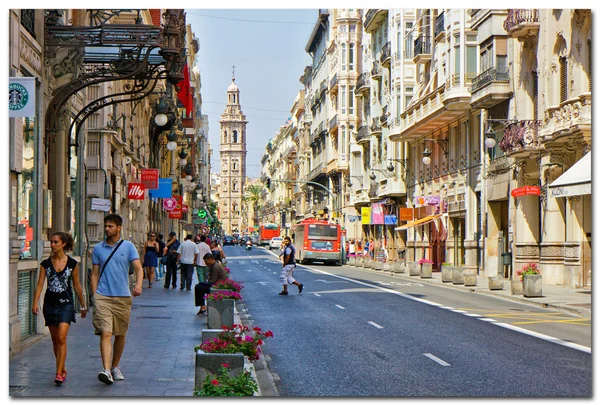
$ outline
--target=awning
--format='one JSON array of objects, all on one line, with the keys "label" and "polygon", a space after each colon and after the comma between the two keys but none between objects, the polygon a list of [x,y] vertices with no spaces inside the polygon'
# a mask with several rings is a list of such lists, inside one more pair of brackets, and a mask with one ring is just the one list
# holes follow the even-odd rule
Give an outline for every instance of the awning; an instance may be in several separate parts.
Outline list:
[{"label": "awning", "polygon": [[408,223],[401,226],[395,228],[396,231],[403,230],[416,226],[423,225],[428,223],[442,216],[444,214],[434,214],[436,215],[431,215],[412,222],[408,222]]},{"label": "awning", "polygon": [[561,197],[578,196],[580,195],[591,194],[591,171],[592,167],[591,162],[591,152],[589,152],[552,183],[549,187],[551,195],[556,198]]}]

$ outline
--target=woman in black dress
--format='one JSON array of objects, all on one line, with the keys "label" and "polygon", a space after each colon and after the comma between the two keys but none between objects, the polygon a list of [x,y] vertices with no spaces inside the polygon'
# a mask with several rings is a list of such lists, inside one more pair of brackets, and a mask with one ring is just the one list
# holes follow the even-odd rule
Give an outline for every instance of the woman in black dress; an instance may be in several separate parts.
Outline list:
[{"label": "woman in black dress", "polygon": [[55,382],[58,386],[65,381],[67,373],[65,366],[67,351],[66,343],[70,322],[76,322],[73,294],[71,283],[78,297],[81,306],[81,315],[84,319],[87,314],[87,308],[85,307],[82,289],[79,282],[78,265],[76,260],[65,254],[65,250],[72,250],[74,243],[73,238],[65,232],[55,232],[50,238],[52,256],[41,262],[38,281],[33,301],[32,310],[33,314],[38,315],[39,311],[38,303],[46,278],[48,282],[43,305],[43,312],[45,323],[49,328],[52,339],[54,352],[56,359],[56,371]]},{"label": "woman in black dress", "polygon": [[145,252],[143,265],[146,269],[146,275],[148,279],[148,288],[152,288],[152,283],[154,276],[155,269],[158,265],[158,259],[159,245],[156,239],[156,232],[151,232],[148,240],[145,244]]}]

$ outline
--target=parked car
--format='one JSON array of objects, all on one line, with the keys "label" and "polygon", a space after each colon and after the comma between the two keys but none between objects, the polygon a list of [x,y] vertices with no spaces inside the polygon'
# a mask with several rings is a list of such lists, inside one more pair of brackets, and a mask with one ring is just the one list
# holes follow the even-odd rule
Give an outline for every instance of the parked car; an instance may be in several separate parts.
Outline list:
[{"label": "parked car", "polygon": [[269,250],[274,249],[272,248],[280,249],[283,239],[284,238],[278,237],[274,237],[270,240],[269,245]]},{"label": "parked car", "polygon": [[224,237],[223,246],[228,245],[234,245],[234,239],[232,237],[228,236]]}]

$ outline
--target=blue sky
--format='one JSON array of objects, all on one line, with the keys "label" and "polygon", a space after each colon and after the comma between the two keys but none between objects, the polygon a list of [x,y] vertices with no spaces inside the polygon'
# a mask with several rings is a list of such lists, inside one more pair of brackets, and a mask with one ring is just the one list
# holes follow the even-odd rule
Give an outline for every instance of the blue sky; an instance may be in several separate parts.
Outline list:
[{"label": "blue sky", "polygon": [[289,111],[298,91],[303,88],[299,79],[307,65],[311,64],[311,59],[304,49],[317,18],[317,9],[186,9],[186,19],[200,43],[199,62],[202,84],[203,113],[209,116],[209,138],[213,151],[212,172],[220,172],[219,118],[226,104],[226,90],[232,80],[232,65],[236,66],[235,72],[236,82],[240,89],[241,109],[247,117],[247,173],[249,177],[258,177],[260,173],[260,162],[266,142],[273,137],[290,115]]}]

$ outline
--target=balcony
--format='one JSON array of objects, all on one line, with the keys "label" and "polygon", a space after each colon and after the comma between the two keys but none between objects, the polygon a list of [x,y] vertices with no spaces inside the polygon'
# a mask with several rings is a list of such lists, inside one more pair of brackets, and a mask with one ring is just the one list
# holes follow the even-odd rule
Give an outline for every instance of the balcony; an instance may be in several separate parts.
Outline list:
[{"label": "balcony", "polygon": [[475,77],[475,73],[457,73],[459,74],[454,74],[446,80],[445,87],[446,91],[443,103],[445,108],[452,111],[461,110],[463,111],[470,108],[471,100],[471,94],[467,86],[470,84]]},{"label": "balcony", "polygon": [[431,60],[432,57],[431,52],[431,41],[429,37],[425,36],[420,36],[415,39],[414,44],[413,51],[414,49],[413,62],[416,64],[421,63],[425,63]]},{"label": "balcony", "polygon": [[330,133],[337,133],[338,127],[338,118],[337,114],[332,118],[330,119],[329,124],[329,129]]},{"label": "balcony", "polygon": [[382,110],[382,114],[379,118],[379,120],[382,126],[384,127],[388,127],[388,118],[390,114],[388,111],[388,105],[384,106]]},{"label": "balcony", "polygon": [[314,168],[309,173],[307,177],[308,181],[312,181],[313,180],[319,176],[325,173],[325,167],[324,163],[321,162]]},{"label": "balcony", "polygon": [[364,144],[368,144],[370,141],[370,134],[368,125],[364,125],[359,128],[357,133],[355,137],[356,141],[359,145]]},{"label": "balcony", "polygon": [[389,67],[391,62],[391,43],[389,40],[384,46],[381,53],[380,58],[380,62],[383,67]]},{"label": "balcony", "polygon": [[376,80],[378,80],[382,78],[382,70],[380,65],[378,61],[374,61],[373,64],[373,66],[371,70],[371,77]]},{"label": "balcony", "polygon": [[526,157],[533,153],[540,152],[543,148],[539,136],[539,132],[542,124],[542,120],[535,120],[531,121],[521,121],[510,124],[505,128],[502,139],[499,143],[500,148],[507,156],[516,158],[521,157]]},{"label": "balcony", "polygon": [[331,94],[336,94],[338,90],[338,77],[337,72],[332,78],[330,81],[329,85],[329,89]]},{"label": "balcony", "polygon": [[378,28],[380,24],[384,22],[387,17],[388,11],[387,9],[370,9],[366,14],[364,24],[363,26],[366,33],[372,33]]},{"label": "balcony", "polygon": [[368,194],[369,190],[365,188],[361,188],[361,189],[356,190],[354,196],[352,204],[356,206],[370,204],[370,202]]},{"label": "balcony", "polygon": [[592,103],[591,93],[585,93],[577,97],[566,100],[557,106],[548,107],[545,114],[544,125],[540,135],[544,142],[567,136],[571,137],[575,134],[584,133],[584,141],[589,142],[585,139],[591,135]]},{"label": "balcony", "polygon": [[322,95],[324,91],[325,92],[327,89],[327,87],[326,80],[322,80],[319,86],[319,99]]},{"label": "balcony", "polygon": [[510,86],[510,76],[508,67],[502,67],[498,68],[491,68],[487,70],[473,79],[470,89],[471,95],[471,107],[475,109],[488,109],[510,98],[512,94]]},{"label": "balcony", "polygon": [[362,96],[366,93],[370,91],[370,79],[367,73],[363,73],[358,77],[355,90],[355,95],[359,95]]},{"label": "balcony", "polygon": [[508,15],[503,25],[510,38],[519,38],[530,35],[530,30],[539,31],[540,26],[539,21],[539,11],[536,9],[508,9]]},{"label": "balcony", "polygon": [[373,118],[372,121],[372,123],[370,127],[370,131],[371,135],[378,135],[382,133],[382,126],[379,118]]},{"label": "balcony", "polygon": [[443,12],[437,16],[436,19],[435,26],[434,37],[437,41],[439,35],[443,34],[444,32],[444,12]]}]

